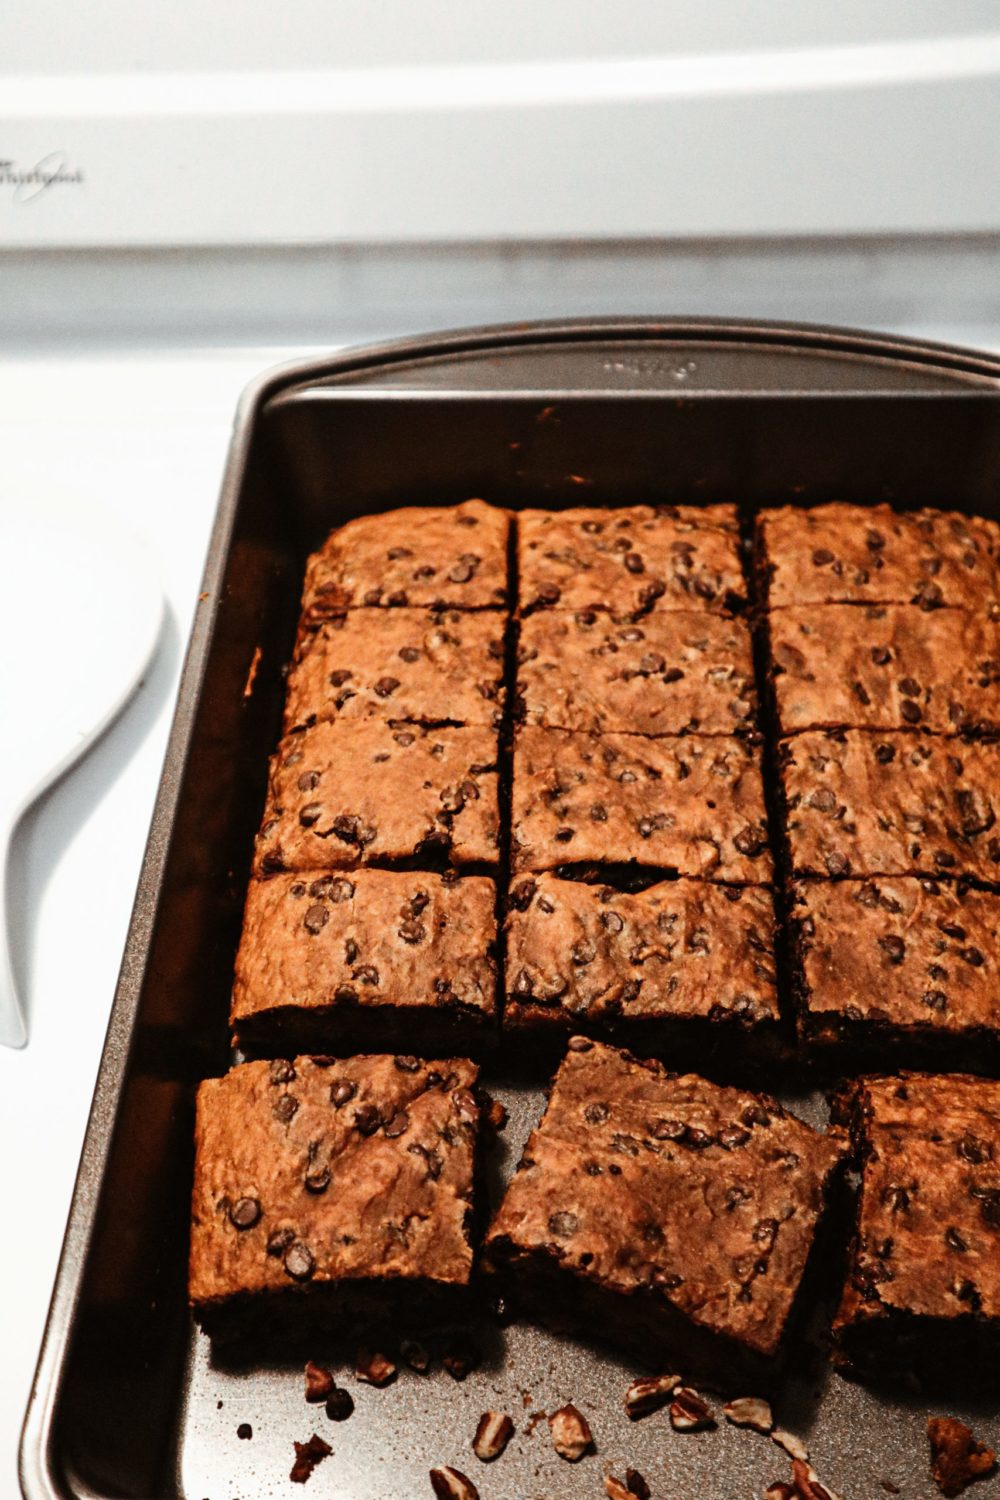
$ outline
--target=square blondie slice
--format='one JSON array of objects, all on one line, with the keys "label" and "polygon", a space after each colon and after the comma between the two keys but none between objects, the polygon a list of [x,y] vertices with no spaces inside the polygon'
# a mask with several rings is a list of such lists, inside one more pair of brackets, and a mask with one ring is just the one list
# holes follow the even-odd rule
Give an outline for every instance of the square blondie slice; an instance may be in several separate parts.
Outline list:
[{"label": "square blondie slice", "polygon": [[494,611],[436,611],[403,608],[380,611],[351,610],[331,619],[316,631],[304,633],[289,672],[284,721],[285,733],[325,720],[373,717],[403,721],[500,727],[503,705],[504,616]]},{"label": "square blondie slice", "polygon": [[672,1075],[659,1064],[577,1036],[556,1075],[543,1119],[528,1140],[522,1159],[486,1237],[487,1266],[510,1281],[533,1309],[642,1350],[649,1361],[683,1357],[685,1371],[723,1353],[731,1377],[744,1357],[767,1360],[779,1351],[825,1205],[827,1186],[842,1155],[841,1142],[817,1133],[765,1096],[717,1086],[696,1075]]},{"label": "square blondie slice", "polygon": [[188,1294],[196,1317],[207,1332],[224,1340],[294,1341],[324,1328],[392,1321],[395,1315],[431,1318],[461,1303],[471,1277],[475,1155],[480,1113],[476,1067],[468,1060],[420,1061],[413,1057],[382,1055],[250,1062],[201,1084],[197,1099]]},{"label": "square blondie slice", "polygon": [[542,608],[603,611],[626,615],[673,609],[742,608],[746,601],[746,586],[741,562],[737,510],[730,504],[635,506],[614,508],[588,507],[555,511],[525,510],[518,516],[519,609],[525,615]]},{"label": "square blondie slice", "polygon": [[928,1375],[945,1371],[953,1379],[994,1368],[1000,1345],[1000,1083],[958,1074],[902,1075],[859,1079],[840,1103],[840,1112],[849,1124],[862,1169],[856,1231],[843,1298],[834,1325],[840,1360],[861,1372]]},{"label": "square blondie slice", "polygon": [[883,1061],[918,1052],[925,1062],[941,1067],[941,1053],[964,1058],[969,1066],[998,1063],[1000,1045],[1000,896],[927,877],[797,881],[792,884],[792,925],[795,936],[800,1030],[806,1040],[822,1044],[844,1044],[878,1054]]},{"label": "square blondie slice", "polygon": [[885,505],[860,505],[836,502],[809,508],[792,506],[762,511],[757,520],[756,554],[761,597],[774,609],[824,603],[914,604],[929,609],[945,606],[982,610],[1000,600],[1000,527],[993,521],[952,511],[927,508],[910,512],[898,512]]},{"label": "square blondie slice", "polygon": [[863,876],[926,874],[930,876],[967,876],[989,882],[1000,880],[1000,828],[996,827],[1000,800],[1000,744],[928,737],[913,732],[806,731],[781,743],[780,772],[787,817],[786,828],[793,872],[798,875]]},{"label": "square blondie slice", "polygon": [[635,622],[594,611],[543,610],[523,620],[518,647],[517,698],[519,716],[529,725],[589,732],[626,732],[654,736],[696,732],[704,734],[752,734],[756,727],[756,702],[750,633],[744,620],[703,610],[655,612]]},{"label": "square blondie slice", "polygon": [[884,730],[921,728],[940,734],[994,733],[1000,725],[1000,624],[983,613],[949,609],[925,611],[911,605],[816,605],[775,610],[770,617],[771,672],[780,731],[787,735],[807,728],[848,727]]},{"label": "square blondie slice", "polygon": [[246,1051],[269,1056],[317,1050],[345,1055],[378,1047],[405,1051],[418,1044],[420,1052],[476,1049],[490,1043],[496,1018],[496,891],[493,881],[484,877],[448,878],[432,873],[361,869],[311,877],[283,874],[250,883],[236,965],[230,1020],[238,1044]]},{"label": "square blondie slice", "polygon": [[637,735],[591,735],[527,726],[515,736],[512,806],[513,868],[519,872],[544,870],[572,864],[625,864],[732,882],[767,883],[772,875],[759,751],[742,738],[697,736],[656,739]]},{"label": "square blondie slice", "polygon": [[779,1016],[774,963],[774,915],[772,895],[767,888],[714,885],[685,877],[631,893],[543,874],[518,879],[510,891],[507,937],[505,1028],[544,1037],[569,1032],[606,1033],[629,1045],[672,1051],[687,1041],[704,1050],[736,1048],[741,1052],[774,1032]]},{"label": "square blondie slice", "polygon": [[465,609],[502,609],[508,601],[507,548],[510,521],[508,512],[475,499],[454,506],[409,506],[353,519],[330,533],[323,546],[308,559],[302,601],[304,629],[309,629],[345,609],[361,607],[451,607]]},{"label": "square blondie slice", "polygon": [[258,875],[287,871],[324,871],[374,860],[449,860],[453,865],[495,864],[498,857],[497,736],[484,726],[427,728],[376,720],[324,722],[285,737],[272,758],[265,811],[257,842],[255,866]]}]

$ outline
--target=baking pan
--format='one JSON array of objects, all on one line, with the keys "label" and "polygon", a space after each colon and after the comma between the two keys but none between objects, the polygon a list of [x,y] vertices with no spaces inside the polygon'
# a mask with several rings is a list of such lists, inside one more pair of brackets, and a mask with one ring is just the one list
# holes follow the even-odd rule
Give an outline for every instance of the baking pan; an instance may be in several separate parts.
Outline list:
[{"label": "baking pan", "polygon": [[[311,1480],[312,1493],[348,1500],[405,1500],[429,1494],[428,1468],[446,1462],[472,1473],[484,1498],[599,1496],[604,1472],[636,1465],[662,1500],[747,1500],[790,1472],[787,1458],[768,1439],[721,1424],[715,1433],[676,1435],[661,1414],[630,1426],[620,1402],[633,1368],[598,1347],[519,1325],[482,1333],[483,1364],[459,1385],[441,1370],[377,1391],[344,1377],[358,1403],[353,1419],[337,1426],[303,1402],[299,1368],[223,1368],[191,1324],[184,1301],[195,1084],[228,1066],[227,1004],[232,961],[269,752],[275,741],[305,555],[334,523],[395,504],[452,502],[476,494],[511,507],[633,501],[891,501],[905,507],[929,503],[1000,516],[1000,360],[972,352],[835,330],[721,322],[634,320],[524,325],[437,336],[285,367],[256,381],[240,404],[210,550],[22,1443],[21,1480],[27,1497],[208,1497],[291,1496],[292,1443],[319,1429],[336,1450]],[[957,1411],[984,1437],[997,1437],[992,1402],[872,1391],[829,1373],[821,1347],[824,1298],[835,1293],[836,1259],[819,1269],[818,1331],[798,1338],[777,1402],[779,1419],[806,1439],[819,1474],[847,1500],[932,1497],[923,1422],[930,1409]],[[545,1422],[530,1419],[571,1400],[586,1411],[599,1452],[573,1468],[554,1455]],[[500,1167],[509,1170],[541,1105],[540,1087],[496,1075],[487,1080],[512,1111]],[[468,1446],[484,1409],[509,1409],[519,1431],[499,1464],[481,1467]],[[794,1106],[819,1120],[822,1101],[804,1096]]]}]

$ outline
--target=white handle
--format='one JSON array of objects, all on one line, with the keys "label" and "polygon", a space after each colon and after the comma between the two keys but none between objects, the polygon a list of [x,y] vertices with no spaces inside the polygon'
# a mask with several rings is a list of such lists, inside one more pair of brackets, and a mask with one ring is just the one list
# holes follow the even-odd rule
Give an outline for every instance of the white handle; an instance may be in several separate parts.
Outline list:
[{"label": "white handle", "polygon": [[23,1005],[18,993],[10,953],[9,904],[7,895],[9,879],[9,861],[11,841],[17,819],[0,813],[0,1044],[14,1048],[24,1048],[28,1039],[27,1023]]}]

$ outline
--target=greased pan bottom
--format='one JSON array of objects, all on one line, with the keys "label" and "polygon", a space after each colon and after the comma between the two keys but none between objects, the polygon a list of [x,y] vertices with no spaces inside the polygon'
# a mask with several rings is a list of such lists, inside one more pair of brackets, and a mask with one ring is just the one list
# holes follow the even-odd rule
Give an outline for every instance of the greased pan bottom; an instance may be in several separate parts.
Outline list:
[{"label": "greased pan bottom", "polygon": [[[332,524],[399,503],[445,503],[475,494],[511,506],[672,500],[759,503],[890,500],[1000,515],[1000,363],[985,356],[833,331],[741,325],[628,321],[540,326],[457,335],[296,366],[261,379],[240,409],[114,1008],[22,1449],[22,1480],[27,1496],[212,1497],[288,1495],[293,1442],[317,1430],[336,1450],[312,1480],[313,1491],[352,1500],[429,1496],[428,1468],[450,1462],[474,1477],[484,1497],[599,1495],[603,1472],[635,1465],[663,1497],[734,1500],[789,1476],[789,1461],[768,1439],[721,1424],[716,1433],[674,1434],[662,1413],[630,1425],[620,1407],[633,1366],[591,1345],[519,1325],[483,1335],[484,1363],[460,1385],[440,1369],[377,1392],[344,1376],[358,1403],[354,1418],[338,1426],[304,1403],[299,1369],[222,1369],[191,1327],[185,1299],[193,1088],[228,1065],[227,1000],[252,841],[262,803],[267,756],[279,732],[283,667],[291,648],[304,556]],[[957,1412],[989,1439],[994,1400],[911,1399],[868,1390],[829,1373],[816,1337],[801,1335],[776,1402],[779,1419],[807,1439],[819,1474],[850,1500],[873,1500],[885,1478],[912,1500],[932,1496],[923,1425],[928,1410]],[[572,1467],[554,1455],[545,1422],[530,1419],[571,1400],[590,1418],[599,1454]],[[541,1104],[541,1089],[485,1075],[513,1113],[501,1150],[509,1167]],[[469,1448],[479,1414],[487,1408],[510,1410],[519,1432],[498,1464],[481,1467]],[[819,1267],[831,1293],[837,1266]]]}]

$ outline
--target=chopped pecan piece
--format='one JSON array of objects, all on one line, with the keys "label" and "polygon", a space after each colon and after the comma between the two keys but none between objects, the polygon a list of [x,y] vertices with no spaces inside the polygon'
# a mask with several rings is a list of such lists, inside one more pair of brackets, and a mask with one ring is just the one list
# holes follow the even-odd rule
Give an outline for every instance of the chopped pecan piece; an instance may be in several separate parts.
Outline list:
[{"label": "chopped pecan piece", "polygon": [[714,1426],[715,1422],[712,1410],[700,1395],[691,1388],[680,1386],[676,1390],[670,1403],[669,1414],[672,1426],[678,1431],[688,1431],[699,1430]]},{"label": "chopped pecan piece", "polygon": [[443,1466],[431,1470],[429,1478],[437,1500],[479,1500],[479,1491],[467,1476],[451,1466]]},{"label": "chopped pecan piece", "polygon": [[397,1364],[379,1351],[374,1351],[362,1348],[358,1353],[355,1372],[358,1379],[378,1387],[388,1385],[397,1376]]},{"label": "chopped pecan piece", "polygon": [[550,1415],[548,1419],[554,1447],[560,1456],[570,1462],[578,1462],[593,1446],[593,1437],[590,1427],[581,1412],[573,1404],[566,1404]]},{"label": "chopped pecan piece", "polygon": [[723,1409],[725,1417],[733,1424],[742,1427],[748,1427],[765,1435],[771,1433],[774,1423],[771,1408],[768,1402],[760,1398],[752,1397],[741,1397],[726,1403]]},{"label": "chopped pecan piece", "polygon": [[682,1384],[680,1375],[667,1375],[641,1377],[633,1381],[626,1392],[624,1403],[626,1412],[630,1419],[634,1421],[666,1405],[671,1395]]},{"label": "chopped pecan piece", "polygon": [[310,1403],[323,1403],[334,1389],[334,1379],[332,1373],[327,1369],[309,1360],[305,1366],[305,1400]]},{"label": "chopped pecan piece", "polygon": [[482,1462],[491,1462],[502,1454],[514,1432],[514,1424],[509,1414],[486,1410],[481,1416],[473,1440],[473,1451]]}]

